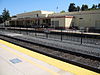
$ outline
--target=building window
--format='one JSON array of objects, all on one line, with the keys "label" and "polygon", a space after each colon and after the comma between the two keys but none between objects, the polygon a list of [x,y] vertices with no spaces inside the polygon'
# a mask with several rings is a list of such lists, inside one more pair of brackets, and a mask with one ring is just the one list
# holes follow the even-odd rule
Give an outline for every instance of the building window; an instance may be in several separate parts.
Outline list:
[{"label": "building window", "polygon": [[74,27],[74,22],[72,22],[72,27]]},{"label": "building window", "polygon": [[51,24],[52,24],[53,27],[54,25],[54,21],[53,20]]},{"label": "building window", "polygon": [[52,21],[52,26],[55,27],[59,27],[59,21]]}]

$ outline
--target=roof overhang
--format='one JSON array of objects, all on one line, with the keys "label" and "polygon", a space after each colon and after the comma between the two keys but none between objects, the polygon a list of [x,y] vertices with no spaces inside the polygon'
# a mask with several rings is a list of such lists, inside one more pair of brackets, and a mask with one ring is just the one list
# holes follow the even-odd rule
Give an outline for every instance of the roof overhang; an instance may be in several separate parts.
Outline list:
[{"label": "roof overhang", "polygon": [[53,16],[51,17],[47,17],[50,18],[74,18],[74,16]]}]

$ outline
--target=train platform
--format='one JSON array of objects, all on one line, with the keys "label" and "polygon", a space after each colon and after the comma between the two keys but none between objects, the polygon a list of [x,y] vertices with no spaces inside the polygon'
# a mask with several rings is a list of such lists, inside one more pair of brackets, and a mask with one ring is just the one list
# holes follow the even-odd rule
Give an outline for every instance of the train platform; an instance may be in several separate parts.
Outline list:
[{"label": "train platform", "polygon": [[5,32],[1,32],[0,34],[5,35],[12,37],[19,38],[23,40],[27,40],[31,42],[41,44],[47,46],[53,47],[65,50],[74,51],[74,52],[83,53],[88,55],[97,56],[95,57],[100,57],[100,46],[96,45],[90,45],[92,46],[84,45],[80,44],[76,42],[68,42],[70,41],[64,42],[62,40],[62,42],[58,40],[47,39],[47,38],[34,37],[26,35],[14,33]]},{"label": "train platform", "polygon": [[67,63],[53,58],[37,53],[25,48],[18,46],[2,40],[0,40],[0,75],[100,75],[100,74],[97,73],[83,68]]}]

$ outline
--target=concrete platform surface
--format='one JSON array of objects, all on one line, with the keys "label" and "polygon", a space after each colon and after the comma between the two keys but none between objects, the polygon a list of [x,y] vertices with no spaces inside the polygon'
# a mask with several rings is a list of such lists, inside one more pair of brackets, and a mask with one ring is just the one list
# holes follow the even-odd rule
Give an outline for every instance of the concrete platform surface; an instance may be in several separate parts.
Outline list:
[{"label": "concrete platform surface", "polygon": [[17,46],[8,42],[1,40],[0,41],[0,75],[100,75],[100,74],[97,73],[83,68],[67,63],[53,58],[37,53],[27,49],[23,48],[19,46]]},{"label": "concrete platform surface", "polygon": [[73,75],[72,73],[62,70],[56,67],[46,63],[47,62],[44,62],[35,58],[33,58],[23,53],[17,51],[1,43],[0,44],[0,75]]}]

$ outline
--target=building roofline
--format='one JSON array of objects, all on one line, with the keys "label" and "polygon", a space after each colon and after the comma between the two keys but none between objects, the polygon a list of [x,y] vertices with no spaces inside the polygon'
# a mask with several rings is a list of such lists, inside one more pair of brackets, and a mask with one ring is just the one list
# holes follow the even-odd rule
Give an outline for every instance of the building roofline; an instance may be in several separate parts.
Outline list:
[{"label": "building roofline", "polygon": [[41,12],[39,13],[46,12],[52,12],[53,14],[53,11],[49,11],[39,10],[35,10],[37,11],[26,12],[18,14],[15,15],[17,15],[28,14],[34,12]]},{"label": "building roofline", "polygon": [[58,18],[74,18],[74,16],[57,16],[53,17],[48,17],[36,18],[19,18],[15,20],[26,20],[39,19],[45,19]]}]

